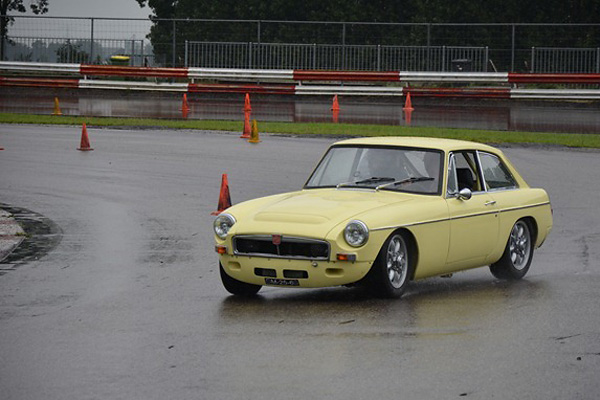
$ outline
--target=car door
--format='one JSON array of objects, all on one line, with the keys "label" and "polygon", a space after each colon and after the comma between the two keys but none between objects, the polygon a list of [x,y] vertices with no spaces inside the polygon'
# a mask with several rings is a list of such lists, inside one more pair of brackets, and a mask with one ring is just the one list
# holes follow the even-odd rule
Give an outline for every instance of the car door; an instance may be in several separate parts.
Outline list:
[{"label": "car door", "polygon": [[[450,225],[450,241],[446,264],[449,270],[466,268],[483,265],[488,256],[494,249],[497,242],[499,222],[496,202],[487,191],[482,176],[476,151],[451,152],[448,167],[447,192],[446,196]],[[459,195],[460,190],[467,188],[471,191],[471,197]]]},{"label": "car door", "polygon": [[500,256],[506,245],[510,231],[517,218],[515,212],[506,212],[509,210],[513,210],[522,204],[522,198],[518,189],[518,184],[508,169],[497,155],[485,152],[478,152],[483,178],[487,191],[496,203],[495,206],[498,211],[499,238],[496,245],[495,255],[496,259],[487,260],[493,262]]}]

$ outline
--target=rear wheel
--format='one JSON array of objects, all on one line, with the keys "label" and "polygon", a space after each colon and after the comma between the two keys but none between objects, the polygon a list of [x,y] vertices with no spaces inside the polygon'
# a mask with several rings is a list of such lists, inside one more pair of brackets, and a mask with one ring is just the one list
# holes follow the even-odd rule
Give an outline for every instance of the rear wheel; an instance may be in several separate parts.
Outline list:
[{"label": "rear wheel", "polygon": [[258,293],[262,286],[258,285],[250,284],[243,282],[237,280],[229,276],[225,271],[221,264],[219,263],[220,270],[220,274],[223,285],[228,292],[235,295],[246,296],[250,296],[254,295]]},{"label": "rear wheel", "polygon": [[396,232],[387,239],[368,275],[368,286],[370,291],[374,296],[387,298],[396,297],[400,297],[404,292],[410,279],[412,266],[410,249],[408,245],[408,241],[402,233]]},{"label": "rear wheel", "polygon": [[502,258],[497,262],[490,266],[490,271],[495,277],[500,279],[515,280],[520,279],[525,276],[529,269],[532,260],[534,247],[532,231],[531,227],[527,221],[523,220],[519,220],[515,224],[512,229],[504,252]]}]

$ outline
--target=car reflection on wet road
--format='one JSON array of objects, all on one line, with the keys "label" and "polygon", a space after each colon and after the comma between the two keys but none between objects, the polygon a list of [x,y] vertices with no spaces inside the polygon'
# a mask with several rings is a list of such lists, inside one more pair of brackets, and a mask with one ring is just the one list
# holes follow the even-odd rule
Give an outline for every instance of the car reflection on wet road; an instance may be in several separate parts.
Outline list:
[{"label": "car reflection on wet road", "polygon": [[232,298],[221,288],[211,226],[222,173],[228,173],[232,202],[299,189],[333,139],[298,138],[263,135],[261,144],[252,146],[234,134],[182,131],[88,129],[95,152],[78,153],[80,127],[0,126],[0,202],[39,213],[60,227],[61,239],[49,253],[21,264],[0,278],[0,385],[3,399],[46,398],[202,399],[395,398],[595,398],[600,391],[600,312],[597,307],[600,288],[600,193],[600,152],[554,147],[506,147],[502,148],[530,185],[543,187],[550,193],[556,226],[546,242],[535,254],[529,275],[522,282],[499,282],[484,268],[414,283],[402,300],[374,300],[357,288],[301,289],[264,288],[255,299]]}]

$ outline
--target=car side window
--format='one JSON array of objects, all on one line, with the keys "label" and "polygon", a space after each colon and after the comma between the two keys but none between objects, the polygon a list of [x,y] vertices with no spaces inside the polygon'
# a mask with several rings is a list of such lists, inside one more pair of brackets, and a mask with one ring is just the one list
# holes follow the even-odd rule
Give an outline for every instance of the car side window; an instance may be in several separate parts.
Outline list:
[{"label": "car side window", "polygon": [[484,189],[481,183],[482,182],[478,167],[478,163],[475,151],[462,151],[453,153],[455,173],[456,173],[457,191],[467,188],[474,192],[483,191]]},{"label": "car side window", "polygon": [[497,156],[489,153],[479,153],[482,168],[485,182],[488,190],[510,189],[517,187],[516,181],[508,169]]},{"label": "car side window", "polygon": [[447,186],[447,197],[455,196],[458,192],[458,187],[456,174],[455,159],[454,154],[450,154],[448,166],[448,170],[447,177],[448,175]]}]

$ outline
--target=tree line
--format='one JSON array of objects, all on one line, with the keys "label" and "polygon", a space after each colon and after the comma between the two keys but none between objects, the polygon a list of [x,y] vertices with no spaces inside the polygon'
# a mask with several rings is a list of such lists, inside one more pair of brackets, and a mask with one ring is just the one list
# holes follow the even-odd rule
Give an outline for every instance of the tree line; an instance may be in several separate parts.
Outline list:
[{"label": "tree line", "polygon": [[[600,24],[600,0],[490,0],[483,2],[471,0],[286,0],[135,0],[141,6],[148,6],[152,13],[150,17],[154,22],[149,36],[156,54],[168,60],[173,51],[173,37],[180,47],[186,41],[297,43],[402,45],[407,46],[443,45],[452,46],[491,46],[506,50],[512,46],[515,34],[511,27],[489,25],[436,27],[434,31],[422,25],[385,25],[390,23],[399,24]],[[563,27],[533,26],[520,28],[514,45],[522,49],[535,46],[598,47],[600,43],[600,26]],[[201,19],[214,21],[178,21],[175,25],[170,19],[185,20]],[[316,24],[299,23],[300,21],[320,21]],[[217,20],[236,20],[239,22],[221,22]],[[261,20],[260,27],[254,21]]]}]

